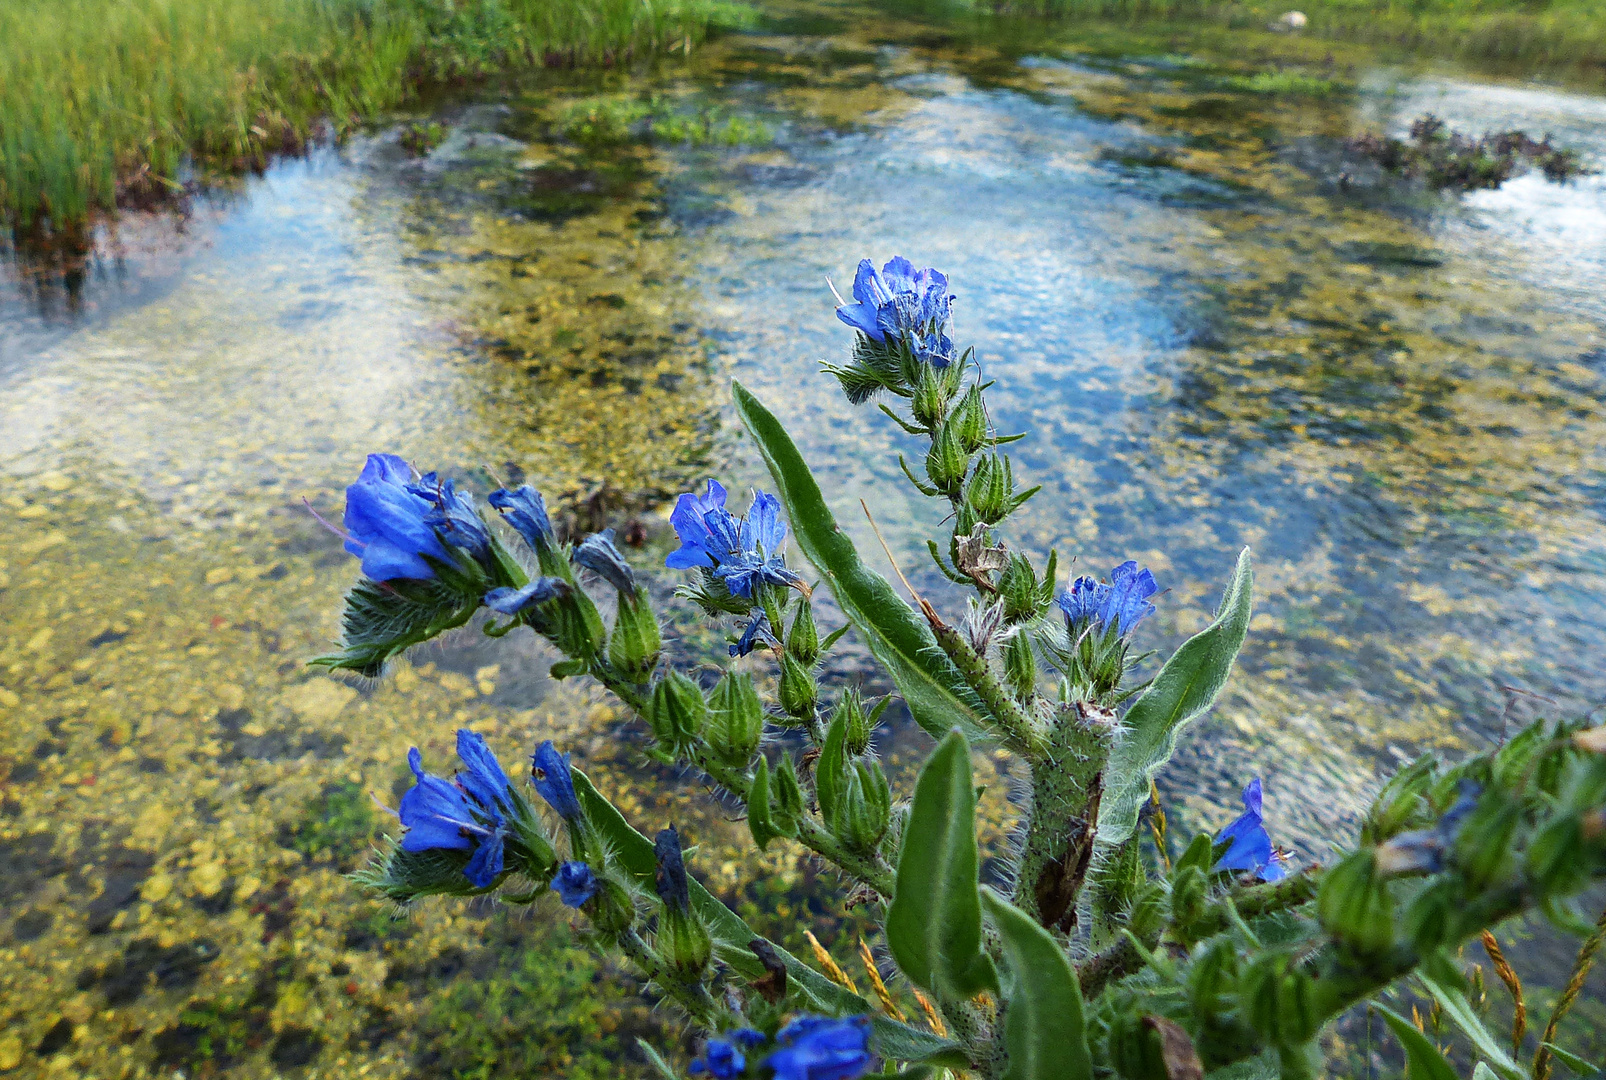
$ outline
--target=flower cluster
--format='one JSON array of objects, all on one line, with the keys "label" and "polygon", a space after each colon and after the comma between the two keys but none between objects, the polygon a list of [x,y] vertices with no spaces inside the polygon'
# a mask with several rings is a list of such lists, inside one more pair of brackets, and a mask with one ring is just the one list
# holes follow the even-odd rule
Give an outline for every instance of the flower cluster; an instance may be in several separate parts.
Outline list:
[{"label": "flower cluster", "polygon": [[432,472],[416,478],[407,461],[392,454],[371,454],[357,481],[348,487],[344,519],[347,551],[361,559],[363,573],[374,581],[435,578],[437,565],[451,561],[447,545],[461,549],[482,564],[490,557],[490,537],[470,498],[456,491],[451,480],[439,478]]},{"label": "flower cluster", "polygon": [[780,586],[794,585],[802,579],[785,565],[783,550],[787,529],[779,515],[780,503],[774,496],[756,490],[747,515],[739,519],[725,508],[727,495],[722,485],[710,479],[703,495],[681,494],[669,518],[682,546],[667,556],[665,565],[674,569],[704,568],[723,583],[731,595],[752,600],[755,588],[765,583]]},{"label": "flower cluster", "polygon": [[718,1037],[709,1039],[701,1057],[693,1060],[688,1068],[688,1073],[693,1076],[707,1075],[717,1080],[731,1080],[744,1074],[747,1067],[747,1059],[744,1050],[750,1050],[764,1043],[767,1039],[762,1033],[750,1028],[741,1028]]},{"label": "flower cluster", "polygon": [[878,272],[869,259],[860,261],[852,288],[854,303],[838,306],[837,317],[878,344],[886,344],[888,339],[906,344],[918,359],[940,368],[952,362],[951,315],[953,295],[949,293],[947,276],[932,268],[916,270],[910,260],[897,255]]},{"label": "flower cluster", "polygon": [[869,1047],[870,1024],[867,1016],[834,1019],[806,1014],[793,1020],[776,1034],[781,1048],[764,1059],[764,1064],[774,1071],[775,1080],[852,1080],[867,1073],[875,1061]]},{"label": "flower cluster", "polygon": [[399,846],[409,853],[443,849],[474,852],[462,874],[477,888],[488,888],[504,870],[504,846],[512,803],[508,778],[480,735],[465,729],[457,732],[457,751],[466,768],[449,781],[425,772],[418,748],[409,749],[408,762],[417,782],[401,799],[398,815],[407,830]]},{"label": "flower cluster", "polygon": [[1113,632],[1116,637],[1126,637],[1145,618],[1155,612],[1155,605],[1147,600],[1159,590],[1151,570],[1140,569],[1136,561],[1128,560],[1111,570],[1109,584],[1101,583],[1088,576],[1080,576],[1057,598],[1073,638],[1091,628],[1100,636]]}]

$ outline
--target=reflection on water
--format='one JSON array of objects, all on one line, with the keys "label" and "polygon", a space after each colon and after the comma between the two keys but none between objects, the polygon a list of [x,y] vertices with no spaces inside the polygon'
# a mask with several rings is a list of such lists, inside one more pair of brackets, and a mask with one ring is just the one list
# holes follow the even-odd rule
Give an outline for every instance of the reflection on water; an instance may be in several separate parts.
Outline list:
[{"label": "reflection on water", "polygon": [[[874,493],[877,518],[906,569],[939,511],[890,485],[905,438],[880,414],[848,407],[816,365],[844,348],[824,280],[899,251],[948,270],[960,294],[960,328],[993,378],[1000,425],[1033,432],[1016,457],[1024,482],[1045,487],[1017,520],[1020,541],[1099,571],[1128,555],[1145,559],[1170,587],[1148,641],[1167,647],[1205,622],[1238,545],[1254,546],[1262,595],[1242,673],[1161,786],[1183,828],[1218,826],[1248,775],[1261,773],[1281,839],[1316,857],[1401,755],[1474,746],[1542,706],[1508,685],[1583,711],[1604,698],[1606,337],[1601,178],[1561,188],[1527,179],[1459,201],[1338,185],[1338,141],[1366,124],[1399,125],[1430,109],[1467,128],[1531,126],[1606,160],[1599,98],[1375,72],[1351,55],[1325,70],[1355,93],[1293,100],[1233,92],[1209,60],[990,46],[890,21],[796,19],[721,44],[651,77],[538,85],[490,106],[446,109],[454,135],[421,162],[383,135],[274,169],[237,201],[198,209],[183,226],[126,224],[71,306],[36,282],[0,294],[0,969],[0,1070],[125,1076],[144,1072],[475,1075],[516,1042],[519,1072],[590,1078],[632,1069],[634,1036],[674,1041],[622,974],[577,949],[555,904],[527,917],[453,904],[392,924],[341,879],[385,820],[364,793],[395,803],[408,744],[443,763],[455,725],[483,730],[508,763],[542,736],[563,740],[644,828],[676,820],[702,844],[694,863],[713,888],[792,942],[810,924],[852,954],[829,882],[779,848],[761,857],[697,785],[641,762],[631,729],[595,689],[550,681],[536,646],[462,632],[373,683],[340,683],[301,666],[328,645],[353,564],[302,509],[303,496],[329,514],[366,451],[387,448],[486,486],[525,477],[553,495],[577,529],[638,521],[642,567],[662,558],[664,499],[710,470],[739,485],[763,480],[724,412],[725,379],[748,382],[792,428],[860,543],[871,538],[852,501]],[[768,146],[582,150],[551,134],[567,100],[654,90],[756,116],[777,134]],[[718,636],[681,611],[675,649],[695,659],[718,655]],[[918,760],[924,737],[895,728],[883,746],[896,768]],[[993,778],[988,815],[997,840],[1007,783]],[[849,648],[830,677],[856,678],[868,665]]]}]

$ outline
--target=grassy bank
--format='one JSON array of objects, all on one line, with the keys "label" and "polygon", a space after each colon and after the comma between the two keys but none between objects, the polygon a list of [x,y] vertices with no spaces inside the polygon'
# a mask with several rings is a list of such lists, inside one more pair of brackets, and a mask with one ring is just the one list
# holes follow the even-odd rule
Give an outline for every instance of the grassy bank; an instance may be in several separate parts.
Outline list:
[{"label": "grassy bank", "polygon": [[1228,27],[1263,28],[1291,9],[1307,14],[1309,22],[1303,34],[1396,47],[1418,53],[1560,70],[1569,69],[1593,81],[1606,82],[1606,4],[1598,0],[1226,0],[971,0],[972,6],[997,12],[1048,17],[1202,21]]},{"label": "grassy bank", "polygon": [[264,164],[269,154],[298,148],[321,117],[342,126],[398,104],[421,86],[532,64],[619,61],[648,51],[695,44],[717,23],[734,21],[742,9],[724,0],[8,0],[0,5],[0,219],[23,234],[70,240],[101,210],[159,199],[179,188],[187,175],[243,171]]}]

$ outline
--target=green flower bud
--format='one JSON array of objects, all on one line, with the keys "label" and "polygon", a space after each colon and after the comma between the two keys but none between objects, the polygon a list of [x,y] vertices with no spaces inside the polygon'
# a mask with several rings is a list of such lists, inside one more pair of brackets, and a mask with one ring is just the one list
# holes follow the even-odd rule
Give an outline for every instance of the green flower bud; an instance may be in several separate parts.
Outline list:
[{"label": "green flower bud", "polygon": [[1207,1017],[1224,1012],[1230,1007],[1237,989],[1240,968],[1237,948],[1229,937],[1222,936],[1213,940],[1203,948],[1188,970],[1188,991],[1196,1016]]},{"label": "green flower bud", "polygon": [[805,796],[791,757],[789,753],[783,755],[774,775],[774,807],[777,826],[783,832],[788,832],[784,822],[790,821],[790,834],[795,833],[798,821],[804,815],[806,807]]},{"label": "green flower bud", "polygon": [[792,717],[804,720],[811,716],[818,701],[818,686],[810,669],[788,653],[782,656],[779,686],[779,701],[784,711]]},{"label": "green flower bud", "polygon": [[878,762],[867,763],[859,760],[845,771],[845,780],[832,829],[850,850],[865,856],[873,855],[886,832],[890,819],[891,799],[890,786]]},{"label": "green flower bud", "polygon": [[1169,915],[1166,890],[1155,883],[1148,883],[1141,890],[1132,905],[1128,921],[1128,930],[1141,939],[1147,939],[1158,935]]},{"label": "green flower bud", "polygon": [[1457,836],[1455,862],[1463,871],[1470,884],[1476,889],[1481,889],[1510,874],[1514,868],[1513,839],[1520,817],[1520,808],[1503,799],[1484,798],[1466,819]]},{"label": "green flower bud", "polygon": [[707,705],[701,689],[692,679],[677,671],[669,671],[654,687],[648,715],[649,725],[660,745],[674,752],[682,751],[694,744],[704,728],[707,720]]},{"label": "green flower bud", "polygon": [[1525,859],[1527,874],[1546,895],[1567,895],[1581,890],[1589,882],[1594,861],[1586,847],[1582,820],[1574,814],[1563,812],[1540,827],[1529,844]]},{"label": "green flower bud", "polygon": [[766,759],[760,757],[754,771],[747,800],[748,820],[749,828],[755,842],[761,850],[766,850],[769,842],[779,836],[796,836],[796,819],[772,805],[770,770]]},{"label": "green flower bud", "polygon": [[616,619],[608,644],[609,661],[615,669],[631,681],[639,683],[648,681],[658,661],[661,647],[661,637],[657,620],[650,606],[645,589],[639,588],[629,598],[624,591],[619,591]]},{"label": "green flower bud", "polygon": [[1322,1024],[1316,1010],[1313,981],[1309,975],[1294,965],[1289,954],[1269,953],[1258,957],[1241,978],[1241,1000],[1247,1022],[1277,1047],[1301,1047],[1314,1037]]},{"label": "green flower bud", "polygon": [[1426,953],[1460,937],[1457,927],[1458,917],[1463,908],[1460,884],[1452,879],[1442,879],[1430,885],[1415,896],[1404,912],[1404,930],[1412,945],[1420,952]]},{"label": "green flower bud", "polygon": [[812,607],[809,598],[800,596],[796,606],[797,610],[788,633],[786,644],[787,651],[806,667],[812,667],[820,656],[820,641],[816,625],[812,614]]},{"label": "green flower bud", "polygon": [[977,462],[966,490],[966,501],[975,514],[976,520],[991,525],[1001,521],[1012,508],[1014,486],[1011,461],[1007,455],[992,454],[981,457]]},{"label": "green flower bud", "polygon": [[1385,951],[1393,944],[1395,932],[1394,906],[1384,879],[1379,871],[1375,849],[1366,848],[1347,856],[1325,873],[1318,897],[1318,917],[1327,932],[1361,954],[1375,954]]},{"label": "green flower bud", "polygon": [[973,453],[986,443],[988,423],[980,385],[973,383],[954,411],[952,422],[961,445],[967,453]]},{"label": "green flower bud", "polygon": [[1214,839],[1209,833],[1197,833],[1183,853],[1173,864],[1172,875],[1174,881],[1187,867],[1195,867],[1207,873],[1214,865]]},{"label": "green flower bud", "polygon": [[1171,924],[1180,935],[1187,937],[1187,929],[1199,920],[1205,911],[1209,889],[1209,880],[1205,871],[1196,865],[1178,867],[1173,876],[1170,897],[1170,914]]},{"label": "green flower bud", "polygon": [[736,769],[745,768],[760,744],[764,726],[764,715],[762,703],[750,677],[744,673],[727,671],[711,692],[708,702],[708,718],[705,739],[722,762]]},{"label": "green flower bud", "polygon": [[998,589],[1003,602],[1006,621],[1011,623],[1027,621],[1036,617],[1048,608],[1030,559],[1019,553],[1011,553],[1008,563],[998,579]]},{"label": "green flower bud", "polygon": [[1432,807],[1427,798],[1433,785],[1436,762],[1432,757],[1423,757],[1395,775],[1375,800],[1363,825],[1362,840],[1372,844],[1381,844],[1404,830],[1430,825],[1432,821]]},{"label": "green flower bud", "polygon": [[929,480],[939,492],[950,497],[959,496],[969,465],[969,455],[963,448],[951,423],[943,423],[939,429],[926,458],[926,472]]},{"label": "green flower bud", "polygon": [[840,716],[844,725],[844,746],[849,756],[855,757],[865,754],[870,747],[873,725],[864,708],[860,690],[856,687],[849,687],[842,692],[832,716],[833,725]]},{"label": "green flower bud", "polygon": [[1034,648],[1030,639],[1024,631],[1018,631],[1007,638],[1002,651],[1005,678],[1008,684],[1021,699],[1028,699],[1037,691],[1038,669]]},{"label": "green flower bud", "polygon": [[950,394],[945,380],[940,372],[929,365],[922,365],[916,382],[911,400],[911,412],[917,424],[929,431],[934,430],[946,415]]},{"label": "green flower bud", "polygon": [[682,910],[666,903],[660,910],[657,938],[657,953],[676,978],[686,983],[699,982],[710,961],[712,952],[710,934],[695,910],[689,906]]},{"label": "green flower bud", "polygon": [[1108,1041],[1110,1057],[1119,1075],[1127,1080],[1170,1080],[1174,1077],[1203,1075],[1203,1067],[1187,1031],[1167,1018],[1151,1015],[1139,1015],[1131,1009],[1118,1013],[1111,1025]]}]

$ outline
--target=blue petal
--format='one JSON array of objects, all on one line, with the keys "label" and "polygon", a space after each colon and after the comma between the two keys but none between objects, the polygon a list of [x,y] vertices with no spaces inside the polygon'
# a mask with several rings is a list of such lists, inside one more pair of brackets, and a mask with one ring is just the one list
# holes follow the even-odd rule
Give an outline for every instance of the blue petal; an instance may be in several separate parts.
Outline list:
[{"label": "blue petal", "polygon": [[600,885],[589,865],[582,862],[571,861],[563,864],[554,876],[550,887],[559,893],[561,902],[567,906],[578,909],[596,894]]},{"label": "blue petal", "polygon": [[857,267],[852,292],[854,299],[861,304],[876,308],[890,301],[892,294],[875,269],[873,263],[868,259],[862,259]]},{"label": "blue petal", "polygon": [[747,516],[742,534],[743,550],[752,550],[755,546],[768,556],[776,555],[784,543],[787,532],[786,524],[780,518],[780,504],[777,498],[760,490],[755,490],[754,497]]},{"label": "blue petal", "polygon": [[464,876],[477,888],[486,888],[492,885],[497,877],[502,873],[504,865],[504,837],[503,830],[498,828],[489,835],[481,838],[473,856],[464,868]]},{"label": "blue petal", "polygon": [[573,557],[575,563],[601,576],[620,592],[635,595],[636,585],[633,571],[613,542],[614,530],[608,529],[600,533],[590,536],[578,546]]},{"label": "blue petal", "polygon": [[582,811],[574,789],[569,765],[569,753],[559,754],[551,740],[546,740],[538,748],[532,758],[532,781],[539,794],[566,820],[574,820],[581,817]]},{"label": "blue petal", "polygon": [[482,598],[482,602],[492,610],[505,615],[517,615],[529,607],[540,605],[557,596],[569,586],[557,578],[540,577],[519,589],[503,587],[491,590]]},{"label": "blue petal", "polygon": [[895,256],[883,266],[882,277],[889,291],[893,294],[915,290],[915,267],[905,256]]},{"label": "blue petal", "polygon": [[398,811],[402,823],[407,830],[401,842],[403,850],[415,852],[436,849],[468,850],[474,843],[464,832],[463,826],[473,822],[473,813],[463,792],[450,782],[423,771],[419,750],[415,747],[409,750],[408,761],[417,781],[402,797]]},{"label": "blue petal", "polygon": [[860,331],[879,344],[885,342],[885,334],[877,320],[877,307],[866,303],[857,303],[838,307],[835,312],[840,320]]},{"label": "blue petal", "polygon": [[491,493],[488,500],[492,506],[502,512],[508,522],[536,552],[543,551],[555,544],[555,534],[540,493],[528,484],[511,491],[504,488]]},{"label": "blue petal", "polygon": [[485,808],[487,815],[500,820],[499,806],[508,804],[510,781],[481,735],[467,729],[460,729],[457,734],[457,753],[467,767],[467,771],[459,773],[456,778],[458,785]]},{"label": "blue petal", "polygon": [[680,495],[670,517],[670,522],[683,546],[666,558],[666,566],[675,569],[688,569],[700,566],[713,566],[716,562],[708,520],[709,515],[717,511],[723,512],[726,496],[725,489],[711,478],[707,483],[706,494],[700,497],[689,493]]},{"label": "blue petal", "polygon": [[390,454],[369,454],[363,469],[358,478],[358,482],[406,485],[412,481],[413,475],[411,467],[402,457]]}]

